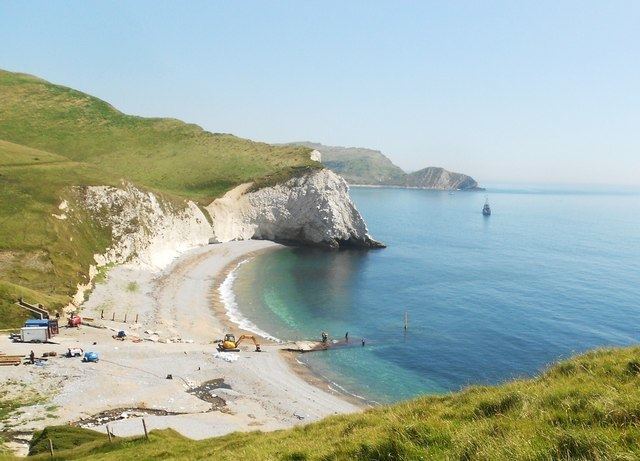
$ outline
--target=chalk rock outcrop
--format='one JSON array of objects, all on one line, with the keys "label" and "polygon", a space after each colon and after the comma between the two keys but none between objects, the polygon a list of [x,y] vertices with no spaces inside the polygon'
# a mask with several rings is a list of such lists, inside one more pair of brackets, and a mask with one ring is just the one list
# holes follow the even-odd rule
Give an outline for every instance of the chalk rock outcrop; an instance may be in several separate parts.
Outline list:
[{"label": "chalk rock outcrop", "polygon": [[293,242],[337,248],[342,247],[367,247],[372,248],[385,246],[370,237],[363,219],[348,196],[348,187],[344,179],[327,169],[313,171],[291,179],[282,184],[251,191],[251,184],[243,184],[230,191],[223,197],[212,202],[207,208],[213,220],[213,241],[222,242],[233,240],[260,239],[288,242]]},{"label": "chalk rock outcrop", "polygon": [[211,235],[211,226],[204,214],[195,203],[188,201],[176,203],[165,200],[153,193],[141,190],[128,183],[121,188],[106,186],[89,186],[76,189],[81,204],[99,224],[111,229],[112,243],[105,253],[94,257],[98,266],[110,263],[134,262],[157,270],[162,269],[181,253],[197,246],[207,244]]}]

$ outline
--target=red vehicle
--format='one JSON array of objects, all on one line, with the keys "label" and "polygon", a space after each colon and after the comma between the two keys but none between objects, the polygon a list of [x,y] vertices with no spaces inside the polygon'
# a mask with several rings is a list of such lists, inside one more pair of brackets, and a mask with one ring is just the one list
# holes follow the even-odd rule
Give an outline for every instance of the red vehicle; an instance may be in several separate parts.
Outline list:
[{"label": "red vehicle", "polygon": [[68,326],[71,327],[77,327],[82,324],[82,318],[79,316],[74,314],[74,315],[71,316],[68,321]]}]

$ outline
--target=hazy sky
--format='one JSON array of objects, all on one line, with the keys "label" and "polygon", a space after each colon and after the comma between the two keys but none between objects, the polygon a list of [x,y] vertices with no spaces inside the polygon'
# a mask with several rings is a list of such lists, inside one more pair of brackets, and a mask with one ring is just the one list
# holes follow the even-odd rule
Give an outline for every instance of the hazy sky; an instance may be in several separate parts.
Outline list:
[{"label": "hazy sky", "polygon": [[480,181],[640,184],[640,1],[596,1],[376,2],[316,1],[125,2],[83,1],[0,1],[0,68],[30,73],[91,93],[132,114],[174,117],[199,124],[207,129],[270,142],[302,140],[379,149],[408,171],[432,164],[471,174]]}]

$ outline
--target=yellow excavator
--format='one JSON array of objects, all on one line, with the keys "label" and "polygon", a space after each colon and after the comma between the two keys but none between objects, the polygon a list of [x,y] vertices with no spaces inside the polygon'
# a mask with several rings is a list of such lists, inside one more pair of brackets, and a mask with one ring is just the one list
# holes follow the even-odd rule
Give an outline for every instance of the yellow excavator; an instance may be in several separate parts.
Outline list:
[{"label": "yellow excavator", "polygon": [[255,346],[255,352],[261,352],[260,344],[257,342],[256,338],[252,335],[248,335],[244,334],[239,337],[237,342],[234,335],[229,333],[225,335],[223,342],[222,340],[218,345],[218,350],[222,352],[236,352],[240,351],[239,346],[242,341],[246,339],[251,339]]}]

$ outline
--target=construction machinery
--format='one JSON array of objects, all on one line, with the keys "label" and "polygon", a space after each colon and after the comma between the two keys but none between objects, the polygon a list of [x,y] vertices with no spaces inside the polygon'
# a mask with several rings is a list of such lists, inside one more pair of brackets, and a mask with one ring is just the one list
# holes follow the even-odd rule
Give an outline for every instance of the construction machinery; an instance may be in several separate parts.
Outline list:
[{"label": "construction machinery", "polygon": [[75,314],[72,314],[68,320],[68,327],[79,327],[82,323],[82,319],[79,315]]},{"label": "construction machinery", "polygon": [[252,340],[255,346],[255,352],[261,352],[260,344],[256,340],[255,336],[243,334],[236,340],[234,335],[227,333],[224,338],[218,345],[218,350],[222,352],[238,352],[240,343],[244,340],[248,339]]}]

